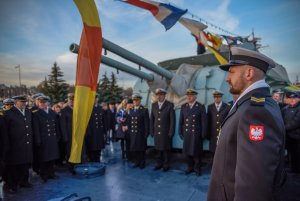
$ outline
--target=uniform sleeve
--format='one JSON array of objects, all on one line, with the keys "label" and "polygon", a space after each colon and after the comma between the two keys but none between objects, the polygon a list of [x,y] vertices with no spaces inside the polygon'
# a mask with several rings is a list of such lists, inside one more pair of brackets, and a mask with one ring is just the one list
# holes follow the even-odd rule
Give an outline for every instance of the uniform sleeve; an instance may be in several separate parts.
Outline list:
[{"label": "uniform sleeve", "polygon": [[33,130],[34,142],[36,146],[40,146],[41,143],[40,130],[38,115],[37,113],[33,113],[32,118],[33,126]]},{"label": "uniform sleeve", "polygon": [[179,128],[178,126],[179,130],[178,128],[179,134],[179,135],[182,139],[183,137],[183,124],[184,122],[183,109],[184,106],[181,106],[179,120],[179,124],[178,122],[179,126],[178,124]]},{"label": "uniform sleeve", "polygon": [[144,115],[145,125],[145,137],[147,138],[149,134],[149,114],[148,109],[145,109]]},{"label": "uniform sleeve", "polygon": [[211,128],[212,127],[211,123],[212,125],[211,120],[211,108],[212,107],[208,106],[207,115],[207,133],[206,137],[209,141],[211,138]]},{"label": "uniform sleeve", "polygon": [[[239,121],[237,133],[237,155],[235,175],[235,196],[234,201],[244,201],[245,199],[259,201],[272,200],[272,193],[275,174],[279,164],[284,136],[284,126],[281,126],[283,122],[280,122],[263,107],[259,106],[250,106],[244,113]],[[255,134],[261,138],[263,135],[263,139],[255,141],[253,138]],[[253,126],[256,128],[262,129],[263,132],[252,130]]]},{"label": "uniform sleeve", "polygon": [[169,137],[173,137],[175,131],[176,119],[174,107],[174,105],[172,102],[170,105],[171,109],[170,110],[170,127],[168,135]]},{"label": "uniform sleeve", "polygon": [[150,118],[150,130],[149,131],[151,136],[154,136],[154,120],[155,122],[154,114],[153,109],[154,111],[154,104],[152,104]]},{"label": "uniform sleeve", "polygon": [[286,131],[292,131],[300,128],[300,106],[299,108],[293,117],[294,118],[292,118],[288,121],[285,122],[285,125]]},{"label": "uniform sleeve", "polygon": [[202,131],[201,135],[202,133],[202,138],[205,138],[207,134],[207,121],[206,110],[204,105],[202,105],[201,108],[201,123],[202,129],[201,133]]},{"label": "uniform sleeve", "polygon": [[64,110],[61,114],[60,119],[59,117],[60,125],[61,136],[64,142],[66,142],[70,139],[68,139],[67,128],[66,116]]}]

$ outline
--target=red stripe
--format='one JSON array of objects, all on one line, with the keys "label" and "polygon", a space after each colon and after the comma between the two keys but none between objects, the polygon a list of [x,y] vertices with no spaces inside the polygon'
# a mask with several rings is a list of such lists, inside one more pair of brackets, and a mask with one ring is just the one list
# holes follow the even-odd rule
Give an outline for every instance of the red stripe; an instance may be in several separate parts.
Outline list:
[{"label": "red stripe", "polygon": [[90,87],[92,91],[96,91],[98,79],[98,75],[100,67],[102,48],[102,38],[101,27],[90,27],[84,24],[83,32],[81,37],[80,46],[77,64],[76,81],[76,86],[80,85],[81,86],[85,86]]},{"label": "red stripe", "polygon": [[138,0],[127,0],[126,3],[128,3],[144,9],[148,10],[155,16],[159,11],[158,7],[152,4],[148,3]]}]

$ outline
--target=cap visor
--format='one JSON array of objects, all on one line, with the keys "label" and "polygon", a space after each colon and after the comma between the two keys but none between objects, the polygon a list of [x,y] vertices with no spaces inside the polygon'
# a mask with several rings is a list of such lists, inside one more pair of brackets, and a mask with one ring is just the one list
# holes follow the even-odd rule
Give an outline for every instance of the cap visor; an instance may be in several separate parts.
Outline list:
[{"label": "cap visor", "polygon": [[227,64],[222,65],[218,66],[221,67],[219,68],[225,71],[228,71],[231,66],[239,66],[244,64],[235,64],[229,63]]}]

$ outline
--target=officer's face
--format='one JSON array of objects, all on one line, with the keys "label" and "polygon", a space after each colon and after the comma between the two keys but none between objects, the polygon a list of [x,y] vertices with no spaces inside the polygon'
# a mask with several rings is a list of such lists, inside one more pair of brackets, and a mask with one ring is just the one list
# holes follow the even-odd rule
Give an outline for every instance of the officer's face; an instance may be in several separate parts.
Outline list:
[{"label": "officer's face", "polygon": [[298,98],[289,98],[289,102],[288,100],[289,105],[294,106],[298,103],[300,99]]},{"label": "officer's face", "polygon": [[39,102],[39,109],[43,109],[43,110],[47,108],[48,106],[48,105],[47,101],[41,100]]},{"label": "officer's face", "polygon": [[214,102],[218,104],[222,101],[222,97],[220,96],[215,96],[214,98]]},{"label": "officer's face", "polygon": [[233,66],[235,67],[230,67],[226,78],[226,81],[229,85],[230,89],[230,93],[236,95],[240,95],[246,88],[246,81],[244,78],[245,71],[245,67],[241,66]]},{"label": "officer's face", "polygon": [[73,107],[73,105],[74,101],[73,103],[74,97],[69,97],[68,100],[68,105],[72,107]]},{"label": "officer's face", "polygon": [[13,106],[13,104],[5,104],[4,110],[5,109],[6,110],[10,110]]},{"label": "officer's face", "polygon": [[190,94],[188,94],[187,97],[187,102],[189,103],[193,103],[196,99],[196,95]]},{"label": "officer's face", "polygon": [[16,100],[15,102],[15,106],[20,109],[25,109],[26,105],[26,101]]},{"label": "officer's face", "polygon": [[276,102],[280,102],[280,97],[279,93],[274,93],[272,96],[272,97]]},{"label": "officer's face", "polygon": [[159,102],[163,102],[165,99],[165,94],[157,94],[156,97],[157,95],[157,99]]},{"label": "officer's face", "polygon": [[134,107],[135,106],[139,106],[141,102],[141,100],[139,99],[134,99],[133,102]]}]

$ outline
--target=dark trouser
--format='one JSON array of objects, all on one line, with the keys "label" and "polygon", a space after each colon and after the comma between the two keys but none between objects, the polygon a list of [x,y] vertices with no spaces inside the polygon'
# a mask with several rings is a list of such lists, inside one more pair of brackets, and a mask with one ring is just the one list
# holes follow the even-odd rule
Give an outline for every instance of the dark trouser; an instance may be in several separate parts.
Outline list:
[{"label": "dark trouser", "polygon": [[49,178],[54,176],[54,168],[55,160],[50,160],[52,161],[41,162],[40,167],[40,175],[43,180],[47,180]]},{"label": "dark trouser", "polygon": [[27,184],[28,182],[29,176],[29,172],[30,164],[20,164],[18,165],[8,165],[7,168],[7,173],[8,175],[7,180],[7,184],[9,188],[16,190],[19,184]]},{"label": "dark trouser", "polygon": [[288,150],[290,157],[290,163],[291,169],[293,173],[300,173],[300,140],[293,139],[289,138],[287,138],[288,142]]},{"label": "dark trouser", "polygon": [[188,169],[192,169],[196,172],[200,172],[201,170],[201,156],[199,155],[195,156],[187,156],[187,159]]},{"label": "dark trouser", "polygon": [[138,165],[145,165],[145,151],[136,151],[132,152],[134,153],[134,163]]},{"label": "dark trouser", "polygon": [[169,167],[170,155],[170,150],[162,150],[164,151],[157,150],[158,154],[157,155],[157,161],[156,159],[157,166],[164,166],[162,167],[167,168]]},{"label": "dark trouser", "polygon": [[58,164],[62,165],[65,160],[66,162],[66,144],[67,143],[63,142],[63,140],[60,140],[59,143],[59,152],[60,158],[57,160]]},{"label": "dark trouser", "polygon": [[32,167],[33,171],[37,173],[38,174],[40,173],[40,169],[39,154],[39,150],[38,146],[33,145],[33,156]]},{"label": "dark trouser", "polygon": [[101,152],[101,150],[91,151],[92,150],[88,151],[88,155],[90,163],[91,162],[100,162]]},{"label": "dark trouser", "polygon": [[130,146],[130,140],[125,138],[124,139],[120,139],[120,144],[122,153],[122,157],[123,159],[125,158],[129,160],[131,159]]}]

